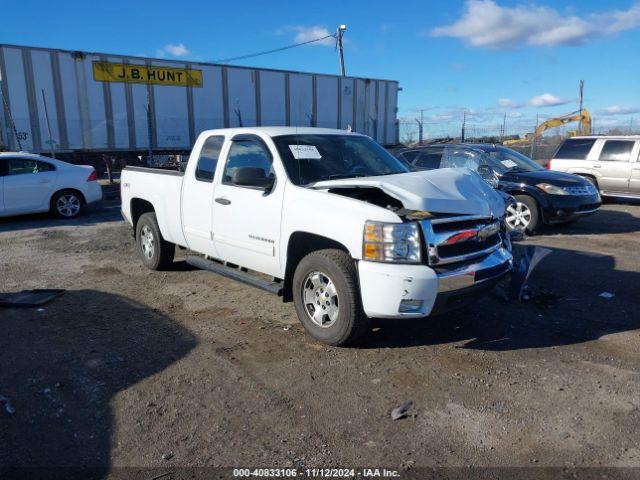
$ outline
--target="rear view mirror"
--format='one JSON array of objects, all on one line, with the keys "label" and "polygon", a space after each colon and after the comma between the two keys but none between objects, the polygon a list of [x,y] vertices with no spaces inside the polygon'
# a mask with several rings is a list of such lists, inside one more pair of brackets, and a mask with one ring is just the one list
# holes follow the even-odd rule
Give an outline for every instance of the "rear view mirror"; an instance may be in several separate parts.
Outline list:
[{"label": "rear view mirror", "polygon": [[272,189],[274,182],[274,178],[271,176],[267,177],[263,169],[256,167],[239,167],[233,173],[232,178],[232,182],[234,185],[247,187],[260,188],[267,190]]}]

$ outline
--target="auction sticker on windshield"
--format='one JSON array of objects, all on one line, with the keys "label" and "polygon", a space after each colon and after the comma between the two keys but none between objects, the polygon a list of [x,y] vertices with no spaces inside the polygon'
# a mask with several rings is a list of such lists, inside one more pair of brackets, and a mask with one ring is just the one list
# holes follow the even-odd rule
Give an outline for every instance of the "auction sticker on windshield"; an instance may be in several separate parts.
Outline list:
[{"label": "auction sticker on windshield", "polygon": [[303,159],[321,159],[322,157],[315,145],[288,145],[293,155],[296,160]]},{"label": "auction sticker on windshield", "polygon": [[509,168],[516,167],[517,165],[515,162],[509,159],[505,160],[502,160],[501,162],[504,166]]}]

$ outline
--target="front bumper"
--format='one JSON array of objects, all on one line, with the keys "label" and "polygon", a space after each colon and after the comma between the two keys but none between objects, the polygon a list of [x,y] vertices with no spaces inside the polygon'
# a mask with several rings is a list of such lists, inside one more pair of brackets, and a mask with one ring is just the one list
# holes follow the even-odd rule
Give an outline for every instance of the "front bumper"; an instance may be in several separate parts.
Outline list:
[{"label": "front bumper", "polygon": [[364,261],[360,261],[358,267],[361,295],[365,314],[370,317],[385,318],[418,318],[452,309],[463,304],[465,299],[472,299],[490,288],[512,269],[512,256],[506,249],[500,248],[484,258],[437,271],[425,265],[411,265],[389,264]]},{"label": "front bumper", "polygon": [[543,220],[547,223],[560,223],[570,221],[582,216],[586,216],[595,212],[599,209],[602,203],[599,194],[587,196],[557,195],[548,195],[548,204],[542,208]]}]

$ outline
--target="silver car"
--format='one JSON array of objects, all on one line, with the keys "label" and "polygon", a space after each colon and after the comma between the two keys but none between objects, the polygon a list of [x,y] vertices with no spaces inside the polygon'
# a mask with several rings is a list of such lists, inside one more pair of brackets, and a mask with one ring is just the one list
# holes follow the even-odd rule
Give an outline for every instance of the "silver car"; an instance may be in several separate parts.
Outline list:
[{"label": "silver car", "polygon": [[585,136],[569,138],[565,140],[547,166],[548,169],[577,174],[586,178],[597,186],[602,195],[640,198],[640,136]]}]

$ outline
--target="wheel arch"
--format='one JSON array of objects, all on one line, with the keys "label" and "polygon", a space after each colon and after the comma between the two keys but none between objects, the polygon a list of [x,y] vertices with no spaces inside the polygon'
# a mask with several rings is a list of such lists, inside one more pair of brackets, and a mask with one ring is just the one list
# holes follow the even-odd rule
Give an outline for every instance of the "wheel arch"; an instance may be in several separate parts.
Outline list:
[{"label": "wheel arch", "polygon": [[574,174],[584,178],[585,178],[592,182],[595,186],[595,187],[599,189],[598,179],[596,175],[592,173],[576,173]]},{"label": "wheel arch", "polygon": [[137,224],[141,216],[146,213],[155,212],[155,208],[152,203],[147,200],[135,197],[131,199],[130,204],[131,219],[134,233],[135,232]]},{"label": "wheel arch", "polygon": [[513,196],[520,195],[526,195],[533,198],[537,202],[539,206],[544,207],[548,206],[548,201],[545,194],[536,187],[528,186],[519,186],[511,188],[503,190],[508,194]]},{"label": "wheel arch", "polygon": [[348,254],[351,255],[347,247],[338,241],[316,234],[303,231],[295,231],[290,235],[287,246],[286,262],[283,295],[283,301],[290,302],[293,300],[292,287],[293,279],[293,275],[298,264],[305,256],[314,251],[326,249],[335,249],[343,251]]}]

